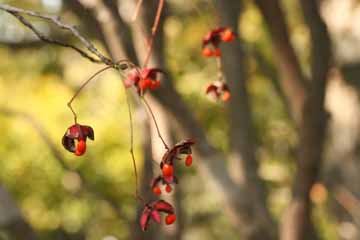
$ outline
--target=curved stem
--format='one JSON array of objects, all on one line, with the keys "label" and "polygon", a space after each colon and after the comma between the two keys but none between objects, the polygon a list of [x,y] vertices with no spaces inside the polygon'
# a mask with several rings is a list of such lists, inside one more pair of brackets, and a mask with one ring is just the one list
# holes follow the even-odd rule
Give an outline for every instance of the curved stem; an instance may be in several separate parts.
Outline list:
[{"label": "curved stem", "polygon": [[111,68],[114,68],[114,66],[112,65],[101,69],[94,74],[82,84],[78,90],[77,90],[73,96],[69,101],[67,104],[67,105],[70,109],[74,116],[74,120],[76,124],[77,122],[77,115],[71,105],[72,103],[79,94],[84,87],[99,74]]},{"label": "curved stem", "polygon": [[147,101],[144,97],[143,95],[141,98],[141,99],[145,105],[148,110],[155,125],[157,132],[158,136],[161,140],[163,144],[165,149],[168,150],[169,150],[169,148],[162,136],[157,122],[154,114],[150,106]]},{"label": "curved stem", "polygon": [[160,20],[160,19],[164,4],[164,0],[159,0],[158,8],[156,14],[153,25],[151,31],[151,35],[149,43],[147,50],[147,53],[144,61],[143,68],[146,68],[150,59],[151,54],[154,42],[155,37],[158,27]]}]

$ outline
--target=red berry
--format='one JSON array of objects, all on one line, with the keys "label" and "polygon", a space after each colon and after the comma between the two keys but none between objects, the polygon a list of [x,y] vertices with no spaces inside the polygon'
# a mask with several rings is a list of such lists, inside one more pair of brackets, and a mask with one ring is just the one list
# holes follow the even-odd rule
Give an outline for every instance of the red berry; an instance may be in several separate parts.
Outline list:
[{"label": "red berry", "polygon": [[167,193],[170,193],[172,191],[172,187],[168,184],[167,184],[165,189]]},{"label": "red berry", "polygon": [[154,194],[159,196],[161,193],[161,191],[159,187],[155,186],[155,188],[154,186],[152,190]]},{"label": "red berry", "polygon": [[210,57],[214,55],[214,52],[210,49],[205,47],[204,49],[203,47],[202,54],[204,57]]},{"label": "red berry", "polygon": [[75,153],[76,156],[80,156],[84,154],[86,150],[86,142],[83,140],[79,140]]},{"label": "red berry", "polygon": [[166,216],[165,221],[167,225],[169,225],[175,222],[176,220],[176,215],[174,214],[170,214]]},{"label": "red berry", "polygon": [[138,84],[139,87],[142,91],[151,86],[151,80],[149,79],[141,79]]},{"label": "red berry", "polygon": [[173,166],[168,164],[164,164],[162,170],[163,175],[167,177],[169,177],[173,175],[173,170],[174,172]]},{"label": "red berry", "polygon": [[225,102],[229,100],[231,96],[230,92],[229,91],[225,91],[222,96],[222,100]]},{"label": "red berry", "polygon": [[189,167],[190,166],[192,165],[192,161],[193,159],[191,154],[187,156],[185,160],[185,165]]},{"label": "red berry", "polygon": [[214,51],[214,55],[218,57],[221,56],[222,53],[220,49],[218,48],[217,47]]},{"label": "red berry", "polygon": [[160,81],[158,80],[154,81],[152,81],[150,87],[151,90],[153,90],[159,87],[160,85]]},{"label": "red berry", "polygon": [[235,34],[230,29],[226,29],[222,34],[221,37],[222,41],[226,42],[230,42],[234,40],[235,38]]}]

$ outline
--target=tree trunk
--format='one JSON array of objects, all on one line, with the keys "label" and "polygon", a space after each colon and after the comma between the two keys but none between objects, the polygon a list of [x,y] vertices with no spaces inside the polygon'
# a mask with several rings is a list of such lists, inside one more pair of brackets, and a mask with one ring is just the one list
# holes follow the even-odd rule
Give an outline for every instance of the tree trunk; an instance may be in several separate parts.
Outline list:
[{"label": "tree trunk", "polygon": [[321,18],[317,1],[309,0],[301,0],[301,4],[307,26],[309,27],[312,46],[312,58],[310,86],[307,93],[303,111],[303,118],[300,127],[300,144],[299,155],[297,163],[297,171],[293,191],[293,197],[283,219],[281,238],[285,240],[317,239],[311,219],[311,203],[309,197],[309,193],[312,186],[318,178],[321,167],[323,150],[328,116],[324,106],[324,102],[331,56],[330,45],[330,41],[326,26]]},{"label": "tree trunk", "polygon": [[13,199],[9,193],[4,187],[0,185],[0,226],[11,239],[24,240],[33,240],[37,239],[35,234],[33,230],[29,224],[25,221],[19,209]]}]

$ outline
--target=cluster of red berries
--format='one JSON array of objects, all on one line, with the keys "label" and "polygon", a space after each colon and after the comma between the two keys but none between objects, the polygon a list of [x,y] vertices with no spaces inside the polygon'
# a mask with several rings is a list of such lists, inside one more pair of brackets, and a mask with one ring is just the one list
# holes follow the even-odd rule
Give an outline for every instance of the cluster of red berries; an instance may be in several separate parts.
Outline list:
[{"label": "cluster of red berries", "polygon": [[[174,164],[175,160],[180,160],[185,159],[185,165],[189,167],[192,165],[192,152],[191,147],[195,142],[192,140],[185,140],[178,143],[172,148],[166,151],[164,155],[160,164],[161,171],[160,175],[152,179],[150,186],[154,194],[158,196],[162,194],[159,184],[165,185],[165,191],[169,194],[172,190],[171,184],[177,184],[178,180],[174,174]],[[163,199],[158,201],[152,202],[145,205],[140,221],[141,228],[146,231],[150,219],[155,220],[153,221],[160,224],[160,217],[158,213],[159,209],[156,207],[160,203],[161,206],[167,206],[166,211],[162,210],[164,212],[169,213],[165,219],[165,223],[168,225],[174,223],[176,220],[176,215],[171,204],[166,202]]]},{"label": "cluster of red berries", "polygon": [[219,47],[220,43],[225,42],[231,42],[235,39],[235,35],[233,31],[230,28],[226,27],[220,27],[215,29],[214,29],[207,33],[204,37],[202,43],[202,55],[205,57],[217,57],[221,56],[221,51]]},{"label": "cluster of red berries", "polygon": [[155,68],[147,68],[141,69],[133,68],[131,72],[129,73],[124,81],[125,87],[128,88],[135,86],[139,95],[142,96],[145,92],[147,89],[152,90],[157,89],[160,85],[160,80],[158,80],[158,75],[159,73],[163,73],[161,69]]},{"label": "cluster of red berries", "polygon": [[156,223],[160,224],[161,223],[161,219],[160,212],[163,212],[167,214],[165,221],[165,222],[168,226],[176,221],[176,215],[175,215],[173,206],[169,203],[163,200],[156,200],[158,201],[153,201],[149,203],[145,204],[144,209],[140,218],[140,224],[142,231],[146,231],[149,225],[150,218],[151,219]]},{"label": "cluster of red berries", "polygon": [[225,82],[221,81],[216,81],[214,82],[209,84],[206,90],[206,94],[211,97],[211,98],[216,100],[219,99],[220,99],[225,102],[229,100],[231,96],[230,90],[228,86]]},{"label": "cluster of red berries", "polygon": [[221,67],[221,63],[219,58],[221,55],[221,51],[219,47],[221,43],[226,42],[230,42],[234,41],[235,37],[235,33],[231,29],[227,27],[219,27],[208,32],[203,38],[202,43],[202,55],[205,57],[217,57],[218,68],[219,74],[219,80],[209,84],[206,89],[206,94],[215,100],[221,100],[225,102],[229,100],[231,96],[230,90],[227,84],[223,81],[223,77]]}]

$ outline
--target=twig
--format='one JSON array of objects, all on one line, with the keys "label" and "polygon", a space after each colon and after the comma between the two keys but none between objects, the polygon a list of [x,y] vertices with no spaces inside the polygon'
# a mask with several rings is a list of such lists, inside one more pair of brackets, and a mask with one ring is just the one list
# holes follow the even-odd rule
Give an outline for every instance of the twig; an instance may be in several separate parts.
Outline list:
[{"label": "twig", "polygon": [[[91,42],[81,35],[77,29],[74,26],[63,23],[58,16],[43,14],[33,11],[18,8],[7,5],[0,4],[0,9],[5,11],[11,14],[15,17],[24,25],[34,32],[41,40],[50,44],[53,44],[73,49],[79,53],[84,57],[95,63],[103,63],[107,65],[112,65],[113,61],[102,54],[97,50]],[[62,29],[70,31],[75,37],[81,41],[88,50],[100,59],[96,59],[88,54],[84,51],[77,47],[73,45],[56,40],[48,37],[40,31],[20,14],[24,14],[26,15],[43,19],[49,21],[57,26]]]}]

